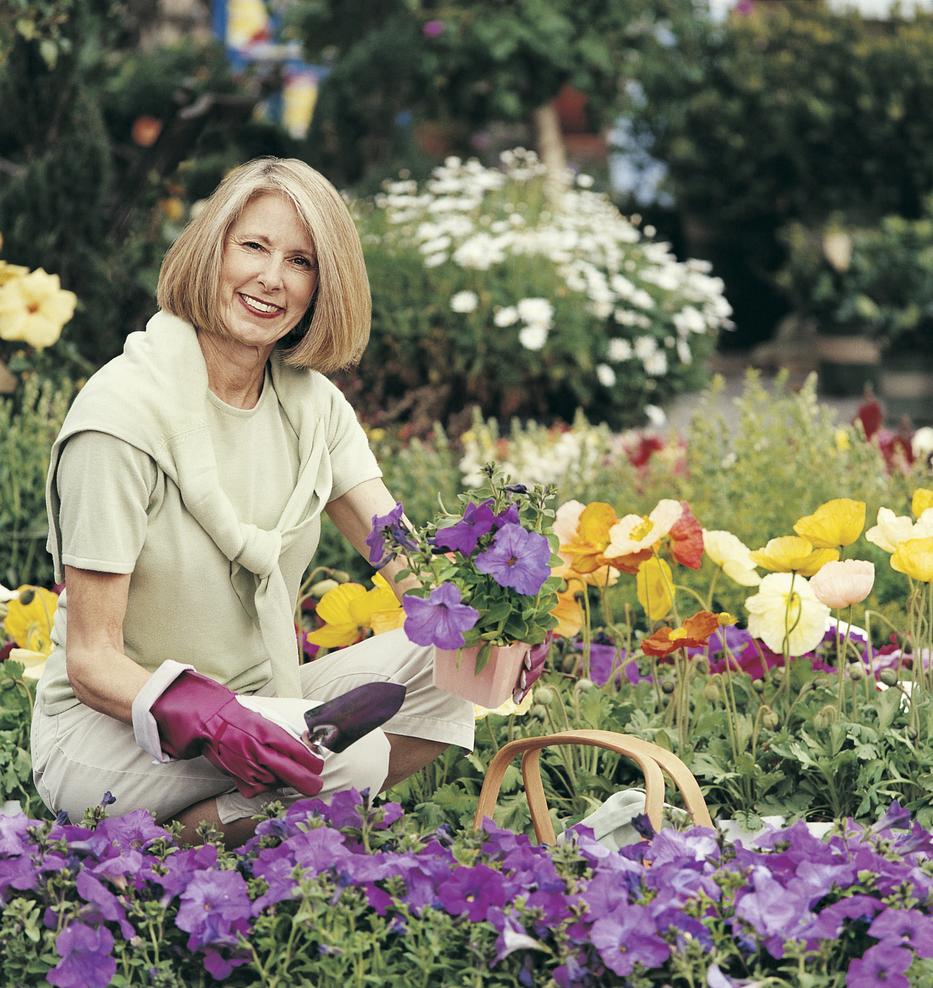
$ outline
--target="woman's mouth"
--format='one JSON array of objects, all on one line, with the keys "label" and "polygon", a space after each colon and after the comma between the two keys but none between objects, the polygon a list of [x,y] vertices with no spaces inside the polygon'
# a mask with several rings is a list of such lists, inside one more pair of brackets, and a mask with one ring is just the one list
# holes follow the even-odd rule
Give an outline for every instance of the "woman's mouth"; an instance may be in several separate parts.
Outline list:
[{"label": "woman's mouth", "polygon": [[283,307],[262,300],[245,294],[240,292],[237,295],[242,305],[252,314],[262,318],[272,318],[279,315],[284,311]]}]

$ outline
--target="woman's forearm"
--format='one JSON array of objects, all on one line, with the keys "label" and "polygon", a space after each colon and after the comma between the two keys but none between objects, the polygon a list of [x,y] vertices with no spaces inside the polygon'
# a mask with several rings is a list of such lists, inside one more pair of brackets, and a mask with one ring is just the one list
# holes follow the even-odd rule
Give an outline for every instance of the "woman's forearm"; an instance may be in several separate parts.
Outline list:
[{"label": "woman's forearm", "polygon": [[93,709],[127,723],[132,723],[132,702],[151,674],[141,666],[113,646],[101,646],[92,653],[78,649],[66,648],[66,670],[75,696],[83,703]]}]

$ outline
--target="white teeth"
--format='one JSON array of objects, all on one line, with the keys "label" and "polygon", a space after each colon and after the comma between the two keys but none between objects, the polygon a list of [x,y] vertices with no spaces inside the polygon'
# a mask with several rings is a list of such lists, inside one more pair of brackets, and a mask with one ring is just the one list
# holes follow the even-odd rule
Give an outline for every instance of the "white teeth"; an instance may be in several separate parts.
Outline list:
[{"label": "white teeth", "polygon": [[250,308],[253,308],[260,312],[267,313],[278,312],[280,307],[264,303],[245,294],[241,293],[241,296]]}]

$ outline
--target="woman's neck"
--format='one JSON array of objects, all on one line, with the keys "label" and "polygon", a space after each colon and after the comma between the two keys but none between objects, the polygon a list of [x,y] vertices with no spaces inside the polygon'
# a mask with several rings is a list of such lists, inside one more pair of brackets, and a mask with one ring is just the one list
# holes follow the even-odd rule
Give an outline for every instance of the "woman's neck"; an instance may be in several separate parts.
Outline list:
[{"label": "woman's neck", "polygon": [[258,402],[262,392],[266,364],[273,347],[262,348],[247,346],[214,334],[198,331],[197,337],[206,365],[209,390],[228,405],[246,409],[253,408]]}]

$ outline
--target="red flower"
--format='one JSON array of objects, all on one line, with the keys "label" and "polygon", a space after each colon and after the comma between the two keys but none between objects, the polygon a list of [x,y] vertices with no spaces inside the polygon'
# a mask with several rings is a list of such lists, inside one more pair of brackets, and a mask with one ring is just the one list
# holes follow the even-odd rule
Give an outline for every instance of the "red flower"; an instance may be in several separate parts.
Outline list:
[{"label": "red flower", "polygon": [[686,501],[682,501],[683,513],[670,531],[672,553],[676,561],[689,568],[700,569],[704,548],[702,530],[689,505]]},{"label": "red flower", "polygon": [[719,626],[718,616],[712,612],[703,610],[686,619],[681,627],[674,629],[664,626],[655,630],[652,634],[641,641],[641,647],[644,654],[659,657],[663,657],[681,647],[699,647],[705,645],[709,637]]}]

